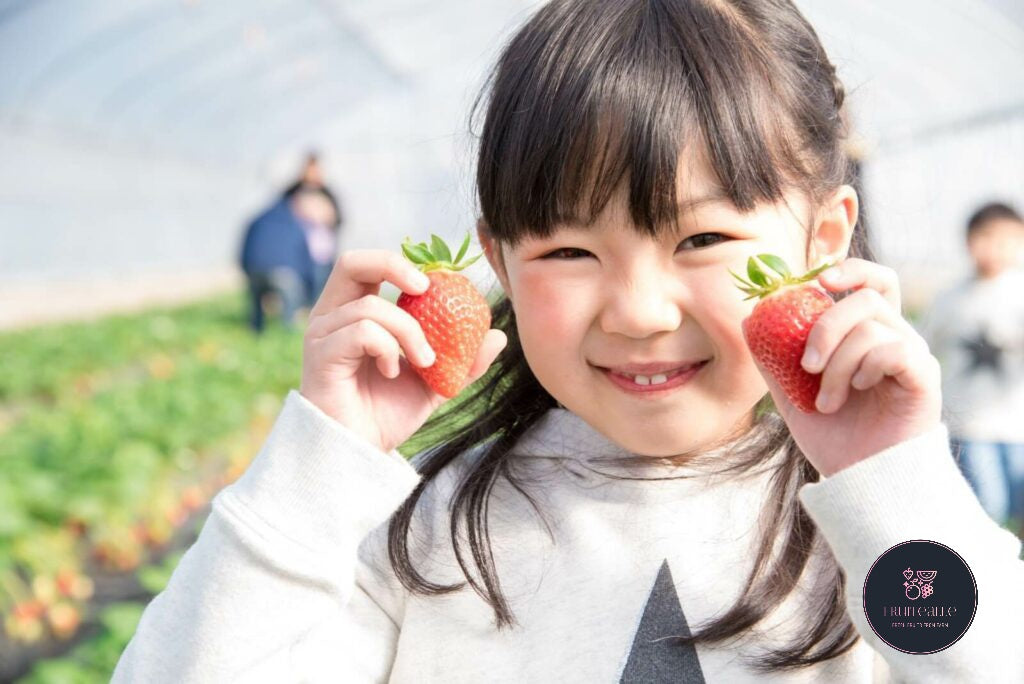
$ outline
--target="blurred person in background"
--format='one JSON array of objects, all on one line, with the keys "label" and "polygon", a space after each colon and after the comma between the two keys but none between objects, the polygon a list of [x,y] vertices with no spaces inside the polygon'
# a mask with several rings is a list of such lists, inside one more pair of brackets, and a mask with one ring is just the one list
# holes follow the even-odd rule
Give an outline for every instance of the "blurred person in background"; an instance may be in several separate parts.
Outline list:
[{"label": "blurred person in background", "polygon": [[314,263],[310,251],[303,222],[296,209],[314,201],[307,196],[320,194],[319,190],[301,188],[289,196],[283,196],[250,223],[245,232],[240,258],[240,264],[248,280],[251,310],[249,324],[257,334],[264,330],[268,298],[273,297],[280,301],[281,320],[288,329],[294,326],[299,311],[306,303],[315,285]]},{"label": "blurred person in background", "polygon": [[1021,256],[1024,251],[1024,222],[1016,210],[1005,204],[991,203],[979,208],[967,222],[966,244],[973,266],[972,275],[939,294],[921,321],[922,334],[943,368],[943,392],[955,454],[959,450],[960,466],[989,516],[1023,537],[1024,519],[1024,296],[1024,270],[1021,266]]},{"label": "blurred person in background", "polygon": [[331,271],[337,255],[337,234],[334,227],[336,215],[334,206],[327,194],[321,189],[315,189],[309,186],[303,186],[299,191],[291,195],[293,207],[303,229],[312,262],[312,281],[305,302],[311,308],[318,298]]},{"label": "blurred person in background", "polygon": [[343,221],[343,216],[340,202],[336,193],[332,191],[325,181],[319,155],[316,151],[309,151],[299,176],[284,192],[284,198],[292,199],[300,190],[307,189],[318,190],[329,206],[324,206],[324,201],[314,200],[306,203],[304,222],[309,246],[314,263],[313,286],[309,292],[306,304],[310,307],[315,303],[337,256],[338,238]]},{"label": "blurred person in background", "polygon": [[344,220],[340,202],[336,193],[326,184],[318,153],[312,150],[307,156],[299,176],[284,192],[284,197],[289,198],[302,188],[310,188],[319,189],[331,204],[333,209],[334,215],[331,225],[332,230],[338,232]]}]

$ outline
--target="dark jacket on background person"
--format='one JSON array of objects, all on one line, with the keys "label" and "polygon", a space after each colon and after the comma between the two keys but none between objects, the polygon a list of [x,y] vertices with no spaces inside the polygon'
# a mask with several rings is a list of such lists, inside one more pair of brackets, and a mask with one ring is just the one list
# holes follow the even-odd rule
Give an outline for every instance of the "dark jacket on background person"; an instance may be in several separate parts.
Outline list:
[{"label": "dark jacket on background person", "polygon": [[301,279],[309,292],[314,286],[314,267],[301,224],[293,212],[286,198],[282,198],[254,219],[246,230],[240,257],[240,264],[244,272],[250,276],[255,273],[266,273],[275,269],[286,268],[295,272]]}]

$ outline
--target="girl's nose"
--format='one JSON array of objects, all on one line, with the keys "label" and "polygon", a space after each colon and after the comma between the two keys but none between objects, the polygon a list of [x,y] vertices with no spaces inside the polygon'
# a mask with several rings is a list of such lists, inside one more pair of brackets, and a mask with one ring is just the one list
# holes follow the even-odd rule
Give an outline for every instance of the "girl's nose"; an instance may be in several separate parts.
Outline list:
[{"label": "girl's nose", "polygon": [[649,272],[610,288],[601,315],[600,323],[603,331],[609,334],[618,333],[632,338],[641,339],[660,332],[676,330],[680,326],[682,315],[678,298],[670,293],[672,281],[668,275],[658,272]]}]

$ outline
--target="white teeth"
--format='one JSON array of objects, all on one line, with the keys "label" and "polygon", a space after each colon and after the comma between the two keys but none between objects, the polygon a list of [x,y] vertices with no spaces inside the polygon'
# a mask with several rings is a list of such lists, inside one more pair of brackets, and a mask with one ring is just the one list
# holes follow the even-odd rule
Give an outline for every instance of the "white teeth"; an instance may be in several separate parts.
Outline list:
[{"label": "white teeth", "polygon": [[656,374],[652,376],[636,375],[635,376],[623,375],[623,377],[626,377],[632,380],[639,385],[654,385],[661,384],[667,381],[668,377],[666,374]]},{"label": "white teeth", "polygon": [[689,369],[701,366],[704,362],[700,362],[691,366],[681,367],[666,373],[661,373],[651,376],[639,375],[641,374],[633,375],[627,374],[615,371],[609,371],[619,376],[631,380],[638,385],[658,385],[666,382],[669,377],[673,377]]}]

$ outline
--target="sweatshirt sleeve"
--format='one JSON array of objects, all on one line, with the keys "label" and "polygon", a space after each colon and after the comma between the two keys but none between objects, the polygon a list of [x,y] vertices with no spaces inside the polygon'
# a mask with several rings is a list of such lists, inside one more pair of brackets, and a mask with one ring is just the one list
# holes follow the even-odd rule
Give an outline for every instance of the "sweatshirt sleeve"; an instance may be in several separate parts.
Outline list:
[{"label": "sweatshirt sleeve", "polygon": [[[1024,584],[1024,563],[1019,558],[1021,544],[1015,535],[989,519],[950,454],[947,427],[942,423],[930,431],[882,451],[815,483],[808,483],[800,489],[799,498],[825,538],[846,575],[847,610],[859,634],[887,661],[891,682],[965,682],[1024,681],[1024,656],[1019,646],[1020,616],[1024,614],[1024,593],[1010,589]],[[864,613],[863,586],[869,570],[878,557],[893,546],[909,540],[931,540],[948,546],[962,556],[975,577],[978,596],[975,618],[960,640],[940,652],[922,655],[902,653],[882,641],[871,628]]]},{"label": "sweatshirt sleeve", "polygon": [[371,597],[368,573],[357,573],[360,543],[371,531],[383,524],[417,485],[420,476],[396,449],[386,454],[329,417],[294,390],[289,394],[264,446],[244,474],[216,496],[199,538],[181,559],[166,588],[149,603],[113,674],[113,682],[134,682],[317,681],[318,663],[328,667],[336,681],[386,681],[398,638],[398,626]]}]

